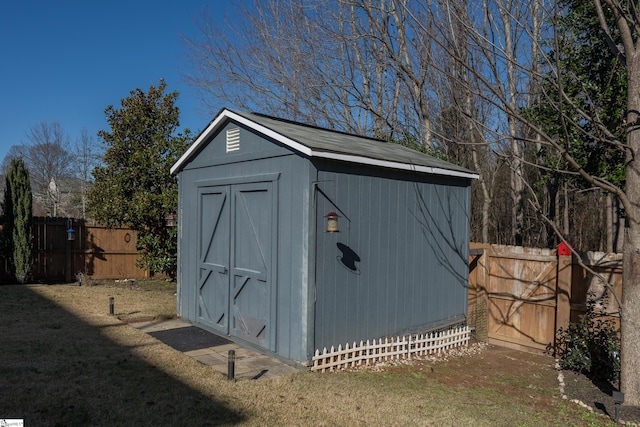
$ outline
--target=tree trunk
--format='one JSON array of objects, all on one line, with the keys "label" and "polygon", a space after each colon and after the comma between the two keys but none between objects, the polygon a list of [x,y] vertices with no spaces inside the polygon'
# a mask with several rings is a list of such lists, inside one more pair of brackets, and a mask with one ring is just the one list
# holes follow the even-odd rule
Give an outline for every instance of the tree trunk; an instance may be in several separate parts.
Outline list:
[{"label": "tree trunk", "polygon": [[[550,177],[548,182],[544,189],[546,197],[546,203],[545,210],[549,219],[553,222],[558,222],[559,214],[559,202],[557,182],[558,178],[556,173]],[[550,224],[546,224],[546,239],[547,247],[551,248],[554,247],[556,240],[556,233],[554,227]]]},{"label": "tree trunk", "polygon": [[568,185],[565,179],[564,186],[564,205],[563,216],[562,231],[565,236],[569,236],[571,231],[570,224],[570,214],[569,216],[570,209],[570,205]]},{"label": "tree trunk", "polygon": [[606,226],[606,245],[605,252],[613,252],[614,250],[615,227],[613,209],[614,211],[613,197],[614,197],[611,193],[607,193],[605,198],[606,204],[605,212],[606,214],[606,218],[605,222]]},{"label": "tree trunk", "polygon": [[637,226],[626,228],[623,259],[623,276],[622,305],[621,314],[622,318],[621,327],[621,389],[625,396],[625,403],[634,406],[640,406],[640,294],[640,288],[638,284],[640,279],[640,234]]},{"label": "tree trunk", "polygon": [[[524,213],[523,208],[523,194],[524,190],[523,177],[523,169],[520,145],[518,135],[518,129],[516,120],[511,114],[507,117],[509,132],[509,136],[511,139],[511,180],[512,202],[512,244],[518,246],[523,244]],[[512,3],[506,4],[499,0],[497,3],[504,31],[503,35],[505,44],[504,51],[506,56],[507,88],[509,109],[513,111],[517,111],[518,107],[516,99],[517,93],[517,73],[516,66],[517,62],[512,35],[512,16],[509,11]]]},{"label": "tree trunk", "polygon": [[621,204],[619,199],[614,196],[614,212],[615,235],[613,252],[621,252],[623,248],[624,244],[624,230],[626,229],[625,224],[625,218],[619,212],[621,208]]},{"label": "tree trunk", "polygon": [[[481,175],[478,184],[482,191],[483,198],[482,203],[482,211],[481,238],[483,243],[489,243],[489,233],[490,211],[492,200],[490,191],[484,176]],[[471,149],[473,166],[476,171],[481,171],[481,165],[478,156],[477,147],[472,144]]]},{"label": "tree trunk", "polygon": [[627,125],[627,140],[628,150],[626,172],[626,194],[628,201],[627,206],[632,207],[632,212],[626,212],[626,225],[623,258],[623,276],[621,318],[621,388],[625,396],[625,403],[634,406],[640,406],[640,228],[638,211],[640,204],[640,129],[638,125],[640,118],[640,52],[636,52],[627,54],[628,86]]}]

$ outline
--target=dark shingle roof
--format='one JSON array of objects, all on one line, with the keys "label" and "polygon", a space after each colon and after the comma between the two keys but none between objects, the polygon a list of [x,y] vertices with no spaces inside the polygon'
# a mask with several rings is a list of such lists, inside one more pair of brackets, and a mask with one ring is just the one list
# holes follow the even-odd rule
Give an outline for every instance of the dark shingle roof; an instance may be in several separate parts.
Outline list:
[{"label": "dark shingle roof", "polygon": [[397,144],[375,139],[358,136],[271,117],[260,114],[239,112],[225,109],[220,112],[207,128],[201,133],[193,144],[172,168],[172,173],[177,173],[188,160],[194,155],[201,144],[221,126],[226,123],[226,119],[240,121],[259,132],[265,133],[294,149],[310,157],[319,157],[400,169],[413,170],[418,172],[458,176],[469,178],[478,178],[475,173],[467,169]]},{"label": "dark shingle roof", "polygon": [[467,169],[398,144],[375,139],[358,136],[287,121],[253,113],[237,113],[315,150],[366,157],[373,159],[431,167],[463,172],[473,173]]}]

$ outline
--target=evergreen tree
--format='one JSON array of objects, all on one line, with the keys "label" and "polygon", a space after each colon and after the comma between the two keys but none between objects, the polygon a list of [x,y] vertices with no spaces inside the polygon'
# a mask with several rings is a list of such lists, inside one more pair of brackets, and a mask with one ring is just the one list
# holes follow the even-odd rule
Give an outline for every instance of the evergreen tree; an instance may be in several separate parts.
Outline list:
[{"label": "evergreen tree", "polygon": [[[627,71],[619,56],[609,49],[593,3],[580,0],[561,0],[558,5],[564,12],[558,17],[556,31],[557,39],[553,41],[553,46],[549,56],[556,59],[555,67],[549,71],[549,77],[543,85],[538,101],[527,113],[531,120],[542,125],[545,131],[558,139],[572,156],[589,174],[617,185],[623,185],[625,177],[625,151],[620,141],[624,141],[626,132],[624,112],[627,101]],[[545,166],[553,170],[567,169],[566,163],[555,153],[538,152],[538,156],[544,156],[548,162]],[[614,37],[620,36],[614,27],[612,32]],[[560,80],[562,92],[557,90],[558,84]],[[592,186],[579,181],[578,185]],[[563,114],[557,114],[560,107]]]},{"label": "evergreen tree", "polygon": [[[580,249],[598,249],[598,242],[606,243],[608,227],[620,226],[620,218],[609,218],[610,223],[590,228],[586,223],[579,223],[577,212],[580,205],[596,197],[603,202],[591,204],[590,217],[598,217],[598,212],[606,212],[601,194],[592,192],[594,184],[578,174],[566,174],[562,172],[578,167],[594,179],[624,188],[626,172],[624,140],[626,131],[624,115],[627,101],[627,74],[625,66],[620,57],[609,49],[593,2],[577,0],[562,0],[558,2],[560,12],[555,21],[555,37],[546,41],[547,55],[540,59],[540,67],[546,77],[541,79],[531,107],[523,111],[523,116],[557,141],[576,164],[572,167],[559,148],[544,144],[529,144],[527,155],[528,162],[541,167],[531,170],[528,180],[537,200],[544,200],[545,216],[576,238],[581,234],[582,246],[577,240],[571,243]],[[551,247],[558,243],[554,226],[547,225],[547,246]],[[570,202],[559,199],[562,193],[572,193]],[[560,209],[570,212],[563,218]],[[612,34],[616,38],[618,34],[614,28]]]},{"label": "evergreen tree", "polygon": [[18,158],[11,161],[6,178],[6,185],[3,209],[5,217],[4,228],[4,240],[6,252],[9,256],[9,263],[11,272],[15,279],[21,283],[25,282],[31,271],[33,242],[32,227],[32,195],[29,174],[22,159]]},{"label": "evergreen tree", "polygon": [[105,111],[111,130],[97,132],[107,146],[102,165],[93,170],[94,183],[88,194],[88,209],[92,218],[108,226],[128,226],[138,232],[137,244],[141,254],[138,265],[151,271],[175,275],[177,262],[177,227],[167,227],[165,218],[177,208],[177,180],[170,173],[170,168],[185,150],[189,131],[184,135],[176,133],[179,126],[179,109],[175,105],[178,92],[165,94],[166,84],[162,79],[157,88],[152,86],[147,93],[139,89],[130,92],[130,96],[121,101],[121,110],[109,105]]}]

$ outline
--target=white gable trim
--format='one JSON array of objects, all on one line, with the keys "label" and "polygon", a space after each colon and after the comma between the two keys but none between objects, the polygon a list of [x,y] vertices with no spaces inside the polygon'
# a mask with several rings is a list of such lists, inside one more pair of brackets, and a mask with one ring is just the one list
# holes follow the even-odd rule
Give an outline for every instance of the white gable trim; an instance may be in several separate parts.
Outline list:
[{"label": "white gable trim", "polygon": [[177,173],[181,168],[191,157],[196,150],[207,140],[209,136],[216,132],[217,128],[228,118],[242,124],[276,140],[295,150],[308,156],[312,156],[312,150],[305,146],[255,122],[247,119],[229,110],[225,109],[219,114],[191,145],[188,150],[184,153],[172,167],[170,171],[173,174]]},{"label": "white gable trim", "polygon": [[445,176],[449,176],[473,179],[479,179],[479,174],[469,173],[446,169],[422,166],[411,164],[388,161],[353,155],[330,152],[315,151],[300,143],[229,110],[225,109],[216,117],[172,167],[170,172],[175,175],[208,138],[217,131],[217,130],[227,118],[242,124],[281,143],[290,148],[309,157],[314,157],[345,161],[353,163],[426,173]]},{"label": "white gable trim", "polygon": [[480,175],[476,174],[463,172],[452,170],[417,165],[376,159],[339,153],[313,151],[311,156],[315,157],[346,161],[348,162],[395,169],[419,172],[438,175],[459,177],[473,179],[478,179]]}]

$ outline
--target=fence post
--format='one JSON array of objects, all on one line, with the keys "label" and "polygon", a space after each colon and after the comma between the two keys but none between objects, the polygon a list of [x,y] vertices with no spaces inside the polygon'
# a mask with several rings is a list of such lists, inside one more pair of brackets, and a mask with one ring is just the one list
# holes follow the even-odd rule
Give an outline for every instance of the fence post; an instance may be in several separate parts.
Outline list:
[{"label": "fence post", "polygon": [[556,298],[556,310],[555,331],[561,328],[565,329],[569,326],[571,310],[571,293],[572,271],[572,255],[570,251],[564,250],[559,246],[558,254],[557,271]]},{"label": "fence post", "polygon": [[67,239],[65,243],[65,280],[68,284],[72,279],[72,266],[73,262],[72,257],[72,250],[71,246],[74,241]]},{"label": "fence post", "polygon": [[489,246],[485,247],[479,247],[470,249],[470,255],[472,258],[470,265],[470,275],[473,274],[475,281],[470,276],[469,281],[473,281],[473,289],[469,289],[474,295],[475,303],[470,307],[474,311],[469,313],[469,317],[472,322],[471,326],[475,327],[475,335],[477,340],[485,342],[488,341],[488,300],[487,289],[489,282],[489,273],[488,269],[489,259]]}]

